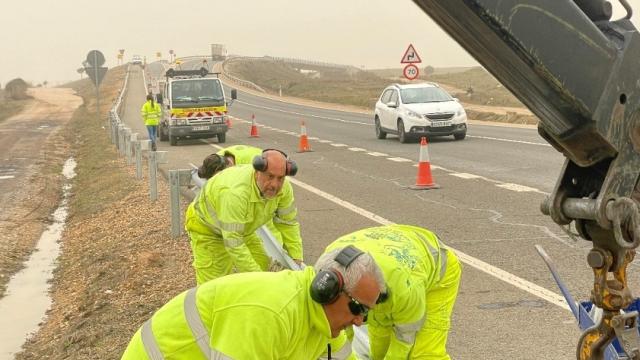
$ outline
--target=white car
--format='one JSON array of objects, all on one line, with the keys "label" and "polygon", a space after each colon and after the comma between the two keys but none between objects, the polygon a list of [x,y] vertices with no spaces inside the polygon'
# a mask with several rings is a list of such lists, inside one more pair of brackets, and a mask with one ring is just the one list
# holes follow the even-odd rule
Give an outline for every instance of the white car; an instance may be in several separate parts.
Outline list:
[{"label": "white car", "polygon": [[385,88],[375,106],[375,131],[378,139],[385,139],[387,134],[397,134],[401,143],[405,143],[413,139],[425,136],[444,136],[453,135],[456,140],[461,140],[465,138],[467,130],[467,116],[465,110],[459,102],[436,84],[432,83],[423,83],[419,84],[395,84]]},{"label": "white car", "polygon": [[143,62],[141,57],[138,55],[134,55],[133,54],[131,63],[134,65],[142,65]]}]

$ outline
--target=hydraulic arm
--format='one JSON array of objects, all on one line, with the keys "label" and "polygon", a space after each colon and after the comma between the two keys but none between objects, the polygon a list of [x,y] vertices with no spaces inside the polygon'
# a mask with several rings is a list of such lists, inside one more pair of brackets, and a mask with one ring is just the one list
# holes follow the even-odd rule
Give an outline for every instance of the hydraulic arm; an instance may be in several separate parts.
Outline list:
[{"label": "hydraulic arm", "polygon": [[640,359],[640,349],[636,329],[637,313],[620,315],[620,310],[628,306],[633,299],[627,285],[626,270],[640,242],[640,185],[638,181],[640,172],[640,34],[630,21],[632,10],[625,0],[619,0],[627,12],[624,18],[613,21],[611,2],[599,0],[413,0],[422,9],[524,103],[540,120],[538,130],[541,136],[566,157],[562,172],[551,195],[541,205],[542,212],[551,216],[556,223],[564,225],[574,222],[581,237],[594,243],[586,261],[594,271],[593,303],[604,310],[602,320],[582,335],[577,352],[578,359],[601,359],[604,349],[616,335],[631,359]]}]

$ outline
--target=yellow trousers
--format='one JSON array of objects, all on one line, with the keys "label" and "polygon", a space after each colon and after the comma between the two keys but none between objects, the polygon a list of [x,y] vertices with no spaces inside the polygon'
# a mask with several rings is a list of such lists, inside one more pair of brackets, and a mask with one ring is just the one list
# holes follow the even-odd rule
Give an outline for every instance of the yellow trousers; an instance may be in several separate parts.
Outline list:
[{"label": "yellow trousers", "polygon": [[[458,292],[461,275],[461,264],[453,251],[447,251],[447,267],[444,275],[440,281],[426,292],[426,322],[416,335],[415,342],[408,359],[433,360],[450,360],[446,346],[451,316]],[[368,327],[370,335],[382,341],[378,341],[371,349],[371,359],[384,359],[389,345],[390,337],[394,335],[391,328],[380,328]]]},{"label": "yellow trousers", "polygon": [[[189,235],[194,259],[192,264],[195,270],[197,284],[200,285],[207,281],[230,274],[233,270],[234,266],[234,262],[223,243],[219,238],[192,232]],[[245,244],[249,249],[254,259],[263,271],[267,270],[271,260],[265,252],[262,242],[257,235],[253,234],[245,239]]]}]

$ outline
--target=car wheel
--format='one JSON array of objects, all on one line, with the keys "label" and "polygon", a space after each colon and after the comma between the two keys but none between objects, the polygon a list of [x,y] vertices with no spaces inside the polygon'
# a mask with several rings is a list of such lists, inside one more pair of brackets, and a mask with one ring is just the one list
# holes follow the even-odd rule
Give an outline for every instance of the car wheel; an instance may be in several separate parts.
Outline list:
[{"label": "car wheel", "polygon": [[466,130],[465,132],[459,133],[454,134],[454,139],[457,140],[463,140],[466,136]]},{"label": "car wheel", "polygon": [[382,130],[379,119],[376,115],[375,120],[375,127],[376,137],[379,139],[385,139],[387,135],[387,133]]},{"label": "car wheel", "polygon": [[217,134],[218,143],[225,143],[226,141],[226,133],[221,133]]},{"label": "car wheel", "polygon": [[171,146],[176,146],[178,142],[178,141],[177,137],[171,136],[169,137],[170,143]]},{"label": "car wheel", "polygon": [[402,120],[399,120],[398,123],[397,127],[398,131],[398,135],[400,143],[407,143],[409,140],[409,136],[405,131],[404,124]]}]

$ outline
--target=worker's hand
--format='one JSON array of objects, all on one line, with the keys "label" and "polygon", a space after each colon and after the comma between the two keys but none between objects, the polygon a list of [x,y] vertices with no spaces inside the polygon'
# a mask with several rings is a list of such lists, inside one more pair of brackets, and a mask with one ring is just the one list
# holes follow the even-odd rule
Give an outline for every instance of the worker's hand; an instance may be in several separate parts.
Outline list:
[{"label": "worker's hand", "polygon": [[301,259],[293,259],[293,260],[297,265],[301,266],[303,264],[303,260]]}]

